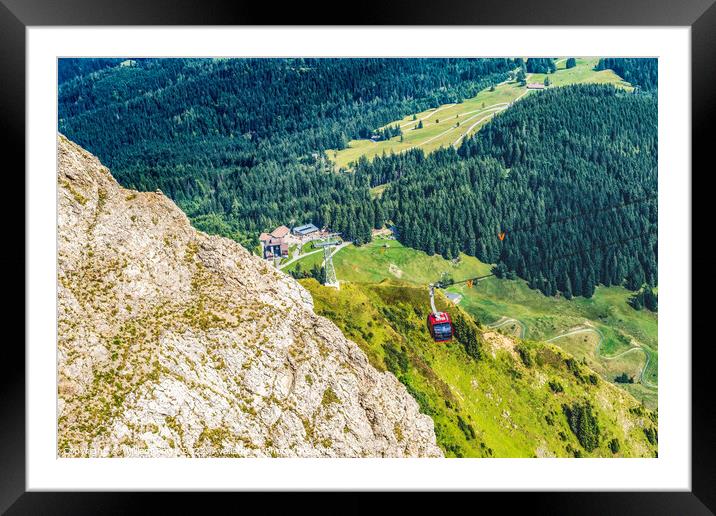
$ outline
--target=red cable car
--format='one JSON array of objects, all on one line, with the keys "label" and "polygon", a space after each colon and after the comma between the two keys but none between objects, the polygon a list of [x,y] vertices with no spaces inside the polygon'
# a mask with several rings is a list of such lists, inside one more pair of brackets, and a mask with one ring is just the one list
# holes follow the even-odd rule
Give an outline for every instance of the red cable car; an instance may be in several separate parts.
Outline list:
[{"label": "red cable car", "polygon": [[447,342],[451,340],[453,336],[453,329],[450,317],[446,312],[434,312],[429,314],[427,320],[430,333],[435,342]]},{"label": "red cable car", "polygon": [[453,328],[449,314],[437,311],[434,300],[434,285],[429,285],[430,301],[432,312],[428,315],[427,322],[429,331],[431,336],[435,342],[447,342],[451,340],[453,336]]}]

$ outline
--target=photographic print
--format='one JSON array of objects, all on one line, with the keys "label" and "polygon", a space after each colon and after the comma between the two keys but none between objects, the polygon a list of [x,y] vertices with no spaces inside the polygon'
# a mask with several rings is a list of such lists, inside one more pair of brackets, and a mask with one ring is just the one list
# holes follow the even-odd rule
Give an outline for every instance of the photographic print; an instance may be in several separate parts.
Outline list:
[{"label": "photographic print", "polygon": [[650,458],[658,456],[658,269],[657,265],[658,59],[604,56],[502,57],[498,58],[59,58],[57,82],[57,453],[59,457],[251,457]]}]

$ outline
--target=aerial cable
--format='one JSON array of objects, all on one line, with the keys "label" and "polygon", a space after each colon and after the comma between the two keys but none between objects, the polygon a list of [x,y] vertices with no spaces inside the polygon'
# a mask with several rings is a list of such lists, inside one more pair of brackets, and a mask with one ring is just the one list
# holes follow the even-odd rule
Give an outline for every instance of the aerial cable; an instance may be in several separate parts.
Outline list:
[{"label": "aerial cable", "polygon": [[541,223],[528,226],[517,227],[503,230],[506,233],[515,234],[513,233],[529,231],[542,227],[560,223],[586,216],[589,216],[613,210],[621,209],[629,206],[646,202],[658,199],[658,194],[653,194],[648,196],[639,198],[613,205],[605,206],[601,208],[588,210],[571,215],[562,217]]},{"label": "aerial cable", "polygon": [[[658,194],[652,194],[645,197],[638,198],[623,202],[618,204],[605,206],[597,209],[588,210],[574,214],[562,217],[541,223],[528,226],[520,226],[506,229],[502,229],[498,236],[503,240],[507,234],[511,234],[530,231],[540,228],[545,227],[564,222],[609,211],[621,209],[634,205],[658,199]],[[408,247],[396,247],[392,248],[386,247],[392,251],[402,250],[411,251],[414,249]]]},{"label": "aerial cable", "polygon": [[[654,233],[656,228],[654,228],[636,235],[604,243],[588,248],[583,248],[574,252],[560,255],[536,262],[535,261],[527,265],[531,266],[539,265],[546,262],[578,255],[587,252],[610,247],[619,244],[624,243],[646,237]],[[429,286],[436,288],[445,288],[448,286],[471,282],[474,284],[478,283],[480,280],[496,276],[494,272],[485,275],[463,279],[458,281],[447,280],[439,281]]]}]

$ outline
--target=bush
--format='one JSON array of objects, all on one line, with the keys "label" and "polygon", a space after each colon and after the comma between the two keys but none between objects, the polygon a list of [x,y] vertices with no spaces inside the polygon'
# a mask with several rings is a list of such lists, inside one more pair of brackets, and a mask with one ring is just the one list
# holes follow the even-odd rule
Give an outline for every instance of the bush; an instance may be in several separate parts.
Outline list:
[{"label": "bush", "polygon": [[325,272],[325,267],[316,264],[312,267],[310,271],[303,270],[301,263],[299,261],[294,269],[289,271],[289,273],[293,278],[298,279],[312,278],[316,279],[319,283],[324,284],[326,279]]},{"label": "bush", "polygon": [[[433,408],[431,404],[430,400],[427,395],[423,392],[416,389],[411,385],[407,382],[402,382],[410,395],[415,399],[418,404],[420,408],[421,413],[429,416],[433,416],[439,414]],[[437,435],[438,431],[438,427],[437,424],[435,430]]]},{"label": "bush", "polygon": [[630,298],[628,302],[634,309],[641,310],[645,308],[653,312],[657,312],[658,308],[658,296],[649,285],[643,287]]},{"label": "bush", "polygon": [[530,349],[524,344],[520,343],[515,347],[522,361],[526,367],[531,367],[534,363]]},{"label": "bush", "polygon": [[387,345],[384,347],[385,353],[385,364],[388,370],[394,374],[399,378],[401,378],[402,374],[407,373],[409,366],[409,360],[404,348],[398,349],[392,345]]},{"label": "bush", "polygon": [[562,393],[563,391],[563,387],[559,381],[555,380],[549,380],[548,384],[551,390],[555,393]]},{"label": "bush", "polygon": [[633,384],[634,382],[634,377],[629,375],[625,372],[615,377],[614,380],[617,383],[628,383]]},{"label": "bush", "polygon": [[460,415],[457,416],[458,422],[458,426],[465,435],[467,440],[475,439],[476,435],[473,427],[468,423],[463,420]]},{"label": "bush", "polygon": [[600,430],[596,415],[592,411],[592,407],[591,402],[587,401],[583,403],[577,403],[572,406],[563,405],[563,410],[570,428],[573,432],[584,449],[590,452],[599,446]]},{"label": "bush", "polygon": [[576,378],[581,382],[584,382],[585,380],[581,373],[580,365],[572,358],[567,358],[565,361],[568,370],[573,373]]},{"label": "bush", "polygon": [[469,322],[459,311],[453,314],[453,326],[456,340],[463,345],[467,354],[477,360],[482,359],[482,351],[479,339],[474,325]]},{"label": "bush", "polygon": [[609,448],[613,454],[615,454],[619,452],[620,448],[620,443],[618,439],[614,438],[610,440],[608,444]]}]

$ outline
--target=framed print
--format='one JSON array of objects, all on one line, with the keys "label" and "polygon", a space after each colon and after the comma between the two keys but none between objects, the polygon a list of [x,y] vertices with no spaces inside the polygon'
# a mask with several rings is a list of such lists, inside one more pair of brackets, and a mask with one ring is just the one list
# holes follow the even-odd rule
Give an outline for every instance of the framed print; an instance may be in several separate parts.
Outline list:
[{"label": "framed print", "polygon": [[545,513],[710,514],[714,506],[713,426],[707,384],[710,349],[692,334],[692,170],[703,162],[712,110],[714,7],[703,1],[677,5],[541,4],[539,12],[461,2],[430,17],[427,4],[416,4],[412,13],[368,10],[357,15],[355,26],[317,25],[294,7],[269,15],[257,6],[114,6],[3,2],[2,30],[6,154],[21,157],[26,195],[25,314],[25,368],[4,377],[3,504],[8,513],[109,511],[114,504],[134,510],[133,491],[428,491],[533,492],[514,499]]}]

